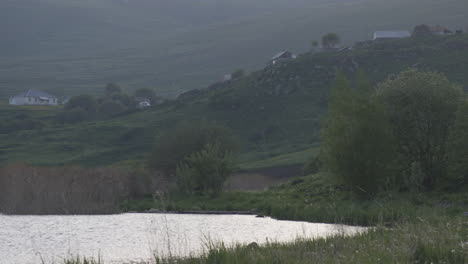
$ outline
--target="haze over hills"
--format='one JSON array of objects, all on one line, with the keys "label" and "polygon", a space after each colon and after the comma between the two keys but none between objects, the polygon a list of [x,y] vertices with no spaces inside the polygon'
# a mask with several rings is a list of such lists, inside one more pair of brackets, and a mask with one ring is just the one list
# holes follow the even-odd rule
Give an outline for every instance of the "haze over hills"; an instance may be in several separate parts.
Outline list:
[{"label": "haze over hills", "polygon": [[346,44],[370,38],[372,31],[383,29],[410,29],[418,23],[442,24],[452,28],[458,28],[468,24],[468,2],[464,0],[397,0],[393,1],[373,0],[316,0],[312,1],[300,0],[204,0],[200,1],[182,0],[163,1],[159,0],[3,0],[0,4],[0,59],[0,96],[4,97],[29,88],[41,89],[63,95],[86,93],[99,93],[107,82],[116,82],[129,89],[144,87],[155,87],[164,96],[174,96],[183,91],[203,87],[220,79],[223,74],[240,67],[250,70],[262,67],[271,55],[282,49],[289,49],[299,53],[307,50],[311,40],[319,39],[322,34],[332,31],[339,33]]}]

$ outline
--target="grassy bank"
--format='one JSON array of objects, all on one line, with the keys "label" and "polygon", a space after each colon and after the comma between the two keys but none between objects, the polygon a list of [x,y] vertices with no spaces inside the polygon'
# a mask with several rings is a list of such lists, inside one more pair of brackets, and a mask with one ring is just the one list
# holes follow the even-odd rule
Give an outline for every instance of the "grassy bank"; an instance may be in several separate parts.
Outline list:
[{"label": "grassy bank", "polygon": [[151,198],[135,201],[127,201],[122,204],[122,211],[144,211],[150,209],[158,209],[162,211],[185,211],[208,210],[231,211],[253,211],[279,219],[288,220],[297,220],[314,222],[341,223],[357,225],[392,225],[397,222],[412,221],[418,217],[430,214],[435,212],[439,215],[454,216],[461,215],[468,204],[468,192],[450,193],[441,192],[421,193],[399,193],[387,192],[372,200],[362,200],[354,196],[352,192],[344,186],[338,184],[325,174],[318,174],[294,179],[285,184],[260,192],[226,192],[215,198],[204,195],[187,196],[176,193],[171,193],[155,198]]}]

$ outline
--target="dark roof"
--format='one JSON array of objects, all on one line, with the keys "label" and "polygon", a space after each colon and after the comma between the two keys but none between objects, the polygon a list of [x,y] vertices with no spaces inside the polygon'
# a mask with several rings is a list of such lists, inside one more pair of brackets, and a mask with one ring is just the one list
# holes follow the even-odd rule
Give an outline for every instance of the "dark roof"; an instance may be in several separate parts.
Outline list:
[{"label": "dark roof", "polygon": [[408,31],[376,31],[374,34],[374,39],[385,38],[406,38],[411,37],[411,33]]},{"label": "dark roof", "polygon": [[28,90],[28,91],[21,93],[15,96],[16,97],[43,97],[52,98],[56,98],[58,97],[48,94],[48,93],[36,90]]}]

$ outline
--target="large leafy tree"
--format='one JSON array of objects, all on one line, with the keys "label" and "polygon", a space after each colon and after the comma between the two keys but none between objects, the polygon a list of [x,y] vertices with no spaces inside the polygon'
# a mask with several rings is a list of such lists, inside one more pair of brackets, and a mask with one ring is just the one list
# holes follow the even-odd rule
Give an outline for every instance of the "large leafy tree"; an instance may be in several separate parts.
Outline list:
[{"label": "large leafy tree", "polygon": [[454,122],[457,109],[461,96],[461,88],[451,83],[443,74],[428,72],[420,72],[416,70],[409,70],[389,79],[378,86],[378,98],[383,102],[386,112],[390,119],[393,133],[396,137],[401,175],[406,178],[411,177],[417,170],[421,178],[421,183],[425,189],[433,189],[438,177],[445,176],[447,164],[447,145],[449,130]]},{"label": "large leafy tree", "polygon": [[359,194],[363,196],[370,196],[376,193],[384,184],[390,176],[390,165],[394,156],[392,136],[381,104],[373,95],[371,86],[364,74],[359,73],[355,87],[342,75],[339,75],[335,87],[332,89],[328,113],[322,131],[322,156],[326,167],[340,179],[352,187]]}]

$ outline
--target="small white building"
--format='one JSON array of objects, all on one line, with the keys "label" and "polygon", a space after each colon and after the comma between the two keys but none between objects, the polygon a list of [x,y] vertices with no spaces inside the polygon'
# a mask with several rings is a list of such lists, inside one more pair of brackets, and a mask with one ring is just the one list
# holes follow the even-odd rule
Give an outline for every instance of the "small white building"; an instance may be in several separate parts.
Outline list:
[{"label": "small white building", "polygon": [[12,105],[58,105],[58,99],[57,97],[41,91],[33,90],[29,90],[27,91],[22,93],[15,96],[9,98],[9,104]]},{"label": "small white building", "polygon": [[135,98],[135,99],[137,103],[137,108],[142,109],[146,108],[151,107],[151,102],[149,98],[138,97],[140,98]]},{"label": "small white building", "polygon": [[373,36],[373,40],[392,39],[408,38],[411,37],[411,33],[408,31],[376,31]]},{"label": "small white building", "polygon": [[284,61],[292,60],[297,58],[298,57],[294,54],[288,51],[282,51],[270,59],[271,64],[274,65],[275,65]]}]

